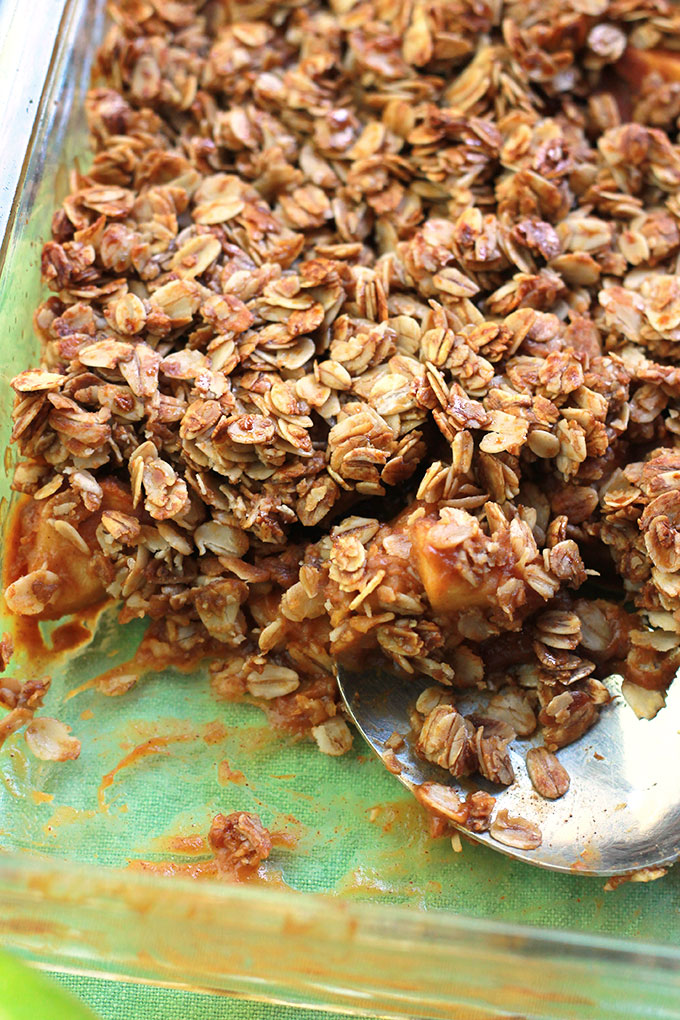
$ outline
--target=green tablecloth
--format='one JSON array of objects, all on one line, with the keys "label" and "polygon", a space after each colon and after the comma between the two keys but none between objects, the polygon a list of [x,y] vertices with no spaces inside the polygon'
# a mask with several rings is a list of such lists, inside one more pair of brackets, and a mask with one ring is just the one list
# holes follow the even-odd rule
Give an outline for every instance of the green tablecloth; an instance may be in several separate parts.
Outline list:
[{"label": "green tablecloth", "polygon": [[189,992],[132,984],[120,983],[76,975],[61,974],[53,976],[64,986],[90,1006],[102,1020],[337,1020],[337,1015],[310,1010],[236,1000],[226,997],[194,994]]}]

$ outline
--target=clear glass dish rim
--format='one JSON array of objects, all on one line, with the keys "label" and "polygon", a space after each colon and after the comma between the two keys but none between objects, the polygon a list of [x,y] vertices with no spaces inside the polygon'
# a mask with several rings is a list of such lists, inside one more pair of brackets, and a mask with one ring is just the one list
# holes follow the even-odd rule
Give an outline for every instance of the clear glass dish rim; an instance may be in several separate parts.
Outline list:
[{"label": "clear glass dish rim", "polygon": [[[523,1014],[527,1004],[506,991],[503,1003],[487,1000],[484,983],[493,967],[508,978],[531,958],[547,968],[542,978],[542,1000],[556,992],[553,1004],[526,1016],[597,1020],[614,1017],[605,995],[624,985],[627,975],[635,971],[639,995],[629,993],[625,1016],[636,1017],[661,995],[680,996],[680,947],[474,918],[449,911],[426,912],[385,904],[355,902],[318,894],[162,878],[26,854],[0,852],[0,940],[45,968],[138,981],[358,1013],[399,1017],[418,1015],[433,1017],[459,1017],[458,1007],[465,1004],[469,1020]],[[0,251],[0,274],[8,252],[21,236],[22,212],[27,205],[25,192],[54,118],[54,106],[66,84],[69,56],[85,17],[101,16],[104,0],[66,0],[52,57]],[[183,969],[168,954],[168,930],[189,925],[228,946],[248,932],[260,942],[263,953],[276,953],[276,942],[283,934],[304,965],[290,971],[287,983],[254,976],[241,964],[230,965],[227,951],[220,956],[221,969],[201,964],[199,956]],[[323,951],[355,962],[367,943],[385,967],[375,985],[361,990],[340,984],[330,972],[323,973]],[[559,990],[573,982],[575,971],[585,968],[600,975],[604,997],[580,1012],[571,1001],[559,1006]],[[481,967],[477,981],[464,993],[455,985],[442,984],[439,995],[425,999],[433,957],[441,968]],[[133,945],[119,946],[113,957],[98,946],[95,935],[103,923],[122,926],[123,921],[144,932],[146,955]],[[400,988],[394,960],[402,961],[406,949],[415,985],[408,994]],[[52,937],[63,917],[72,919],[57,940]],[[311,980],[310,960],[322,969]]]},{"label": "clear glass dish rim", "polygon": [[42,968],[367,1016],[479,1020],[501,1017],[570,1020],[642,1020],[652,1014],[670,1020],[680,999],[680,947],[474,918],[447,911],[432,911],[252,886],[162,878],[26,854],[0,853],[0,940]]}]

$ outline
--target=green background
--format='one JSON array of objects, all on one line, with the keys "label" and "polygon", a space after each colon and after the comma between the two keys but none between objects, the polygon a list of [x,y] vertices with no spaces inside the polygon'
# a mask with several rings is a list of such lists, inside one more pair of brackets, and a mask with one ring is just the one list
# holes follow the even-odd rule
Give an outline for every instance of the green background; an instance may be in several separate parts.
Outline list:
[{"label": "green background", "polygon": [[339,1015],[310,1010],[242,1001],[175,990],[149,987],[132,984],[113,984],[104,980],[73,975],[58,975],[59,982],[89,1005],[104,1020],[334,1020]]}]

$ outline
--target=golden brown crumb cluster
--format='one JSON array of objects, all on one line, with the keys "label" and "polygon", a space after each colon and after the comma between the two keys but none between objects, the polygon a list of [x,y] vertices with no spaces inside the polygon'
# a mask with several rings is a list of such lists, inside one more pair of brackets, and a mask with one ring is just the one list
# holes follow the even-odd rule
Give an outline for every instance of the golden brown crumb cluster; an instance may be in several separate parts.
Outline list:
[{"label": "golden brown crumb cluster", "polygon": [[[442,688],[422,701],[420,752],[456,774],[477,770],[498,782],[512,782],[506,746],[538,725],[551,752],[592,726],[608,696],[600,677],[625,659],[632,684],[662,690],[677,659],[680,624],[680,370],[673,361],[680,336],[680,149],[675,141],[680,105],[680,15],[667,0],[334,0],[323,2],[116,0],[86,111],[95,155],[88,174],[75,173],[42,258],[43,278],[54,294],[35,313],[44,362],[15,378],[14,436],[24,457],[14,487],[38,500],[38,549],[6,594],[16,613],[56,613],[62,603],[56,545],[97,565],[98,584],[122,603],[121,619],[151,616],[169,642],[186,652],[211,642],[224,650],[212,673],[219,692],[264,699],[274,723],[313,734],[323,752],[341,755],[352,741],[337,704],[332,659],[378,649],[408,674],[426,674],[442,686],[491,688],[485,717],[463,720]],[[587,579],[613,573],[612,558],[636,616],[582,588]],[[533,783],[552,797],[569,784],[548,750],[533,758]],[[505,818],[504,841],[522,839]]]}]

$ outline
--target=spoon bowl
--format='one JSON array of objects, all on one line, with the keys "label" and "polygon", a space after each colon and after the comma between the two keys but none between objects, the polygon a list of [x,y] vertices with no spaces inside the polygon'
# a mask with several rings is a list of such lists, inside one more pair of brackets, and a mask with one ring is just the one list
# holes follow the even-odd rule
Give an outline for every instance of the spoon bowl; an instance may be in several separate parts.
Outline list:
[{"label": "spoon bowl", "polygon": [[[530,738],[516,739],[509,749],[516,780],[509,788],[498,787],[477,776],[455,780],[450,773],[416,755],[409,719],[420,692],[432,684],[431,678],[404,679],[383,668],[371,666],[359,671],[337,666],[339,689],[352,720],[368,743],[409,790],[429,781],[450,786],[462,796],[479,788],[495,795],[497,808],[536,824],[542,832],[542,843],[537,849],[525,850],[502,845],[487,832],[474,833],[458,825],[470,837],[513,858],[551,870],[601,876],[623,875],[671,865],[680,855],[680,684],[671,685],[665,707],[651,720],[639,719],[621,694],[622,676],[613,675],[604,680],[613,701],[603,709],[597,725],[557,754],[570,777],[570,788],[559,800],[546,800],[535,791],[526,771],[525,756],[531,746],[542,746],[540,731]],[[462,714],[482,710],[479,694],[471,695],[456,695],[456,707]],[[387,740],[396,732],[405,740],[400,748],[390,749]]]}]

